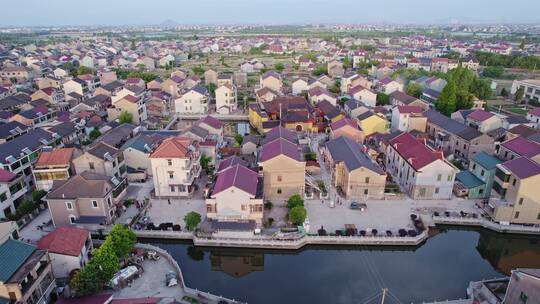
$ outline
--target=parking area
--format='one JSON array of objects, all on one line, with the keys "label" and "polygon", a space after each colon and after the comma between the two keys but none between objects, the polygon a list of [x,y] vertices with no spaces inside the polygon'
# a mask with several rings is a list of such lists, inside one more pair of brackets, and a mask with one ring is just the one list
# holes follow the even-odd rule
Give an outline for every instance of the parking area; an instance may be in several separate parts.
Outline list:
[{"label": "parking area", "polygon": [[180,224],[182,229],[185,227],[184,217],[188,212],[194,211],[201,214],[202,220],[204,220],[206,213],[206,205],[204,200],[200,199],[170,199],[170,205],[168,199],[151,199],[150,201],[151,205],[146,215],[149,217],[149,222],[152,222],[156,226],[162,223],[167,223]]},{"label": "parking area", "polygon": [[[343,202],[343,204],[331,208],[327,200],[323,203],[319,200],[306,200],[305,205],[307,209],[310,226],[310,233],[315,233],[322,227],[329,232],[344,228],[345,224],[355,224],[358,230],[376,229],[380,231],[390,230],[395,231],[402,229],[413,229],[413,224],[410,218],[410,214],[414,213],[422,215],[430,215],[435,211],[442,212],[447,211],[481,212],[475,205],[475,201],[459,199],[435,201],[415,201],[408,199],[403,200],[391,200],[369,201],[365,202],[368,207],[363,211],[349,209],[349,202]],[[425,220],[430,220],[428,216],[424,216]]]}]

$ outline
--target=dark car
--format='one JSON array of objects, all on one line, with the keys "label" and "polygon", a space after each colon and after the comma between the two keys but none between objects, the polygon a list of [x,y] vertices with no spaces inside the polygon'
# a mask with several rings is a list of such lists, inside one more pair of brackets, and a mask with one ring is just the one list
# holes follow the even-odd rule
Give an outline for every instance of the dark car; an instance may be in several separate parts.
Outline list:
[{"label": "dark car", "polygon": [[351,202],[349,207],[350,209],[363,211],[366,210],[367,206],[365,203],[359,203],[355,201]]}]

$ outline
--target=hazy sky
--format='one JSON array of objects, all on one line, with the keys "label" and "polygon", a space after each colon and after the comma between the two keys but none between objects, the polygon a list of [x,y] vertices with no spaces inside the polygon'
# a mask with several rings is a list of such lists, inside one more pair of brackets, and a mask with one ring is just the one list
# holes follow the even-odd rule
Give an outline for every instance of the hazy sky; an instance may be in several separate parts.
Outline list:
[{"label": "hazy sky", "polygon": [[402,23],[447,23],[453,19],[463,22],[540,22],[540,0],[534,0],[193,0],[189,1],[181,0],[22,0],[11,1],[2,0],[7,2],[3,4],[0,16],[0,26],[71,25],[91,25],[158,24],[169,19],[184,24],[220,24],[255,23],[275,24],[296,23],[368,23],[379,22]]}]

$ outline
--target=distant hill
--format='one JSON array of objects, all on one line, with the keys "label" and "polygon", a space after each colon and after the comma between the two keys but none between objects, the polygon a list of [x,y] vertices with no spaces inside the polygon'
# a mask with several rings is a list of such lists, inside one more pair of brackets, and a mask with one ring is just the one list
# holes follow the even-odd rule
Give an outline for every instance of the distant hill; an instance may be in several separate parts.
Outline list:
[{"label": "distant hill", "polygon": [[169,19],[168,19],[163,22],[159,24],[159,26],[166,27],[175,27],[180,25],[179,23],[173,20]]}]

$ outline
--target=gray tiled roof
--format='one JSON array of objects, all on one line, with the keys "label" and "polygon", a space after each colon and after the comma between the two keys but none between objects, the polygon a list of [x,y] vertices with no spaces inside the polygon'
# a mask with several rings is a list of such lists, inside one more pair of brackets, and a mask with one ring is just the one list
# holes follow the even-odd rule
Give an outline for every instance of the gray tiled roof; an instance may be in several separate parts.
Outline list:
[{"label": "gray tiled roof", "polygon": [[377,164],[372,161],[370,157],[361,151],[362,146],[356,142],[345,136],[340,137],[330,141],[325,144],[335,162],[344,162],[349,172],[362,167],[366,168],[379,174],[384,174],[385,172]]}]

